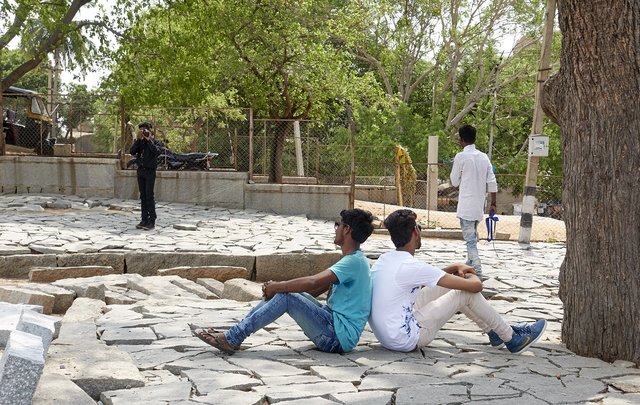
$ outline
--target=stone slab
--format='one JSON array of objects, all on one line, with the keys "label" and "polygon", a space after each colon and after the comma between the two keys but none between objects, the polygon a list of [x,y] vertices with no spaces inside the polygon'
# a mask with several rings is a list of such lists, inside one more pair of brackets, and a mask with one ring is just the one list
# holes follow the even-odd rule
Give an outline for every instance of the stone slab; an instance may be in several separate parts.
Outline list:
[{"label": "stone slab", "polygon": [[250,273],[245,267],[227,266],[201,266],[197,267],[183,266],[172,268],[162,269],[158,270],[158,275],[175,275],[194,281],[200,278],[209,278],[224,282],[231,279],[238,278],[250,279]]},{"label": "stone slab", "polygon": [[98,400],[102,392],[129,388],[140,387],[144,385],[144,379],[135,365],[130,355],[112,346],[107,346],[100,342],[83,339],[74,342],[67,340],[63,345],[58,339],[50,346],[46,364],[46,371],[67,377],[87,393],[93,400]]},{"label": "stone slab", "polygon": [[0,313],[0,348],[6,347],[10,335],[12,331],[16,329],[21,317],[21,311],[13,313]]},{"label": "stone slab", "polygon": [[37,283],[29,283],[23,285],[24,288],[35,291],[36,291],[54,296],[54,303],[52,311],[55,314],[64,314],[72,304],[77,295],[74,291],[73,291],[49,284]]},{"label": "stone slab", "polygon": [[216,299],[220,297],[206,288],[188,279],[180,278],[181,279],[172,280],[173,284],[203,299]]},{"label": "stone slab", "polygon": [[98,266],[107,266],[113,268],[114,272],[113,274],[123,274],[125,266],[125,257],[124,253],[86,253],[82,254],[61,254],[57,255],[57,263],[58,267]]},{"label": "stone slab", "polygon": [[198,296],[181,288],[173,283],[172,281],[180,278],[176,276],[148,276],[150,277],[145,277],[140,280],[128,281],[127,286],[129,288],[143,293],[148,295],[165,296],[176,296],[194,298],[198,298]]},{"label": "stone slab", "polygon": [[255,261],[254,256],[244,255],[230,255],[207,253],[191,253],[153,252],[131,252],[125,254],[125,261],[127,269],[127,273],[134,273],[146,276],[156,275],[159,269],[173,268],[181,266],[188,262],[192,267],[207,266],[227,266],[240,267],[253,270]]},{"label": "stone slab", "polygon": [[341,258],[340,252],[327,252],[329,253],[307,254],[279,254],[256,256],[256,280],[260,282],[271,280],[278,281],[283,281],[306,276],[314,275],[329,268]]},{"label": "stone slab", "polygon": [[185,382],[180,381],[161,385],[155,385],[136,388],[110,391],[103,392],[100,397],[101,402],[105,405],[129,405],[139,403],[155,404],[166,403],[176,403],[179,401],[188,401],[191,393],[191,383],[187,381]]},{"label": "stone slab", "polygon": [[82,297],[81,297],[76,299],[63,318],[63,323],[67,323],[87,321],[93,322],[102,315],[107,305],[103,301]]},{"label": "stone slab", "polygon": [[29,280],[33,282],[52,282],[63,279],[74,278],[79,278],[100,276],[119,273],[111,266],[98,266],[86,265],[88,266],[48,267],[34,267],[29,270]]},{"label": "stone slab", "polygon": [[201,278],[196,280],[197,284],[201,285],[211,291],[219,297],[221,297],[223,293],[224,287],[224,283],[215,279],[207,278]]},{"label": "stone slab", "polygon": [[48,405],[53,404],[76,405],[94,405],[97,403],[90,396],[68,378],[61,375],[45,372],[41,377],[33,399],[33,405]]},{"label": "stone slab", "polygon": [[24,311],[21,316],[16,328],[16,330],[32,334],[41,337],[44,353],[46,353],[51,342],[54,339],[58,336],[61,322],[60,318],[50,316],[29,311]]},{"label": "stone slab", "polygon": [[94,299],[103,301],[105,300],[106,286],[102,283],[95,281],[82,282],[77,280],[82,280],[82,278],[78,279],[74,278],[75,279],[64,279],[55,281],[52,285],[72,291],[79,297]]},{"label": "stone slab", "polygon": [[0,256],[0,278],[17,278],[24,279],[28,278],[29,270],[33,267],[55,267],[57,264],[55,254],[28,254],[24,255]]},{"label": "stone slab", "polygon": [[25,405],[31,404],[34,395],[41,375],[44,367],[44,355],[42,341],[40,337],[24,332],[15,330],[11,333],[6,347],[0,359],[0,404]]},{"label": "stone slab", "polygon": [[31,290],[27,288],[8,286],[10,287],[0,287],[0,301],[16,304],[27,304],[40,305],[43,309],[43,313],[48,314],[52,313],[55,302],[55,297],[52,295]]},{"label": "stone slab", "polygon": [[158,338],[151,328],[147,327],[137,327],[135,328],[109,328],[104,331],[100,339],[108,345],[146,345],[150,344]]},{"label": "stone slab", "polygon": [[259,300],[262,298],[262,288],[260,284],[244,279],[233,279],[225,282],[222,298],[245,302]]}]

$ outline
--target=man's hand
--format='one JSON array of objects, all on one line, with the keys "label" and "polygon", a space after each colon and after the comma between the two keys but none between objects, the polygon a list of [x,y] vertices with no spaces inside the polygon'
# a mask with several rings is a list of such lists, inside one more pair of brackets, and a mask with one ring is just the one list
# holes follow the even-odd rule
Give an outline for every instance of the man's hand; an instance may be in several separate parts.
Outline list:
[{"label": "man's hand", "polygon": [[467,274],[476,274],[475,269],[471,266],[464,264],[460,263],[456,263],[451,265],[444,268],[443,270],[448,273],[457,276],[465,278]]},{"label": "man's hand", "polygon": [[286,292],[286,288],[283,287],[284,282],[274,282],[270,280],[263,283],[262,289],[263,297],[266,301],[272,298],[276,293],[281,292]]},{"label": "man's hand", "polygon": [[489,214],[494,213],[495,215],[496,211],[496,202],[492,202],[490,205],[489,210]]},{"label": "man's hand", "polygon": [[141,140],[143,137],[143,132],[141,128],[140,131],[139,129],[136,135],[136,139],[138,140]]}]

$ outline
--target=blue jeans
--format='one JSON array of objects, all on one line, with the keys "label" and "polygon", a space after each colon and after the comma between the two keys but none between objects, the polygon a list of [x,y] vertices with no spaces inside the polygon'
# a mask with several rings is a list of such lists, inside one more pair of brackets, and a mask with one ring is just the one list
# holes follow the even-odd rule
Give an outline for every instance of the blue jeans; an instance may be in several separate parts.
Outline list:
[{"label": "blue jeans", "polygon": [[474,267],[476,274],[480,277],[482,274],[481,262],[479,256],[477,248],[477,228],[479,221],[459,219],[463,238],[465,240],[467,249],[467,259],[466,264]]},{"label": "blue jeans", "polygon": [[305,293],[278,293],[267,301],[262,301],[247,314],[244,319],[224,333],[226,339],[231,346],[235,347],[242,343],[248,336],[276,320],[285,313],[289,314],[301,328],[306,336],[316,345],[318,349],[324,352],[341,353],[342,351],[338,338],[334,330],[332,312],[328,306],[322,305],[309,295]]}]

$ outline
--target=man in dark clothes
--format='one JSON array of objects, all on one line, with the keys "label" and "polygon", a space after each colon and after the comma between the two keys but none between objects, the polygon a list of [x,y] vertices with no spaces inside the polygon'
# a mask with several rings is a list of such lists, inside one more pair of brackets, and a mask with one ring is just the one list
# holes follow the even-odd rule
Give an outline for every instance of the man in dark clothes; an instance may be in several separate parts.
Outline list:
[{"label": "man in dark clothes", "polygon": [[149,230],[154,229],[156,218],[154,191],[157,163],[157,158],[161,151],[161,146],[159,142],[154,139],[154,134],[152,131],[152,124],[148,122],[143,122],[138,125],[139,129],[135,141],[131,147],[130,154],[136,157],[137,163],[137,177],[141,203],[141,222],[135,227],[139,229]]}]

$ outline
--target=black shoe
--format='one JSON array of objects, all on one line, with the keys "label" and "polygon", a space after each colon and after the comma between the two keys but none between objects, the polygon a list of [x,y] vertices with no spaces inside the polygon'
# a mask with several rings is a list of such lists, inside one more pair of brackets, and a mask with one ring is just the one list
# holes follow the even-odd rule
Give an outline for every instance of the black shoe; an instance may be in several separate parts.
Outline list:
[{"label": "black shoe", "polygon": [[147,224],[143,221],[140,222],[140,223],[136,225],[136,229],[144,229],[144,226]]},{"label": "black shoe", "polygon": [[151,230],[155,228],[155,223],[153,222],[149,222],[145,224],[144,224],[142,228],[144,230]]}]

